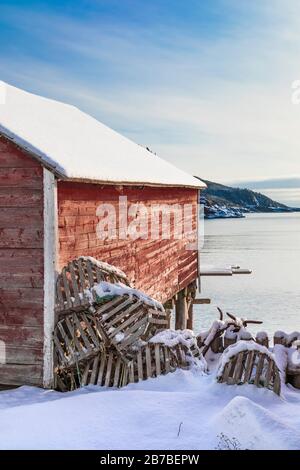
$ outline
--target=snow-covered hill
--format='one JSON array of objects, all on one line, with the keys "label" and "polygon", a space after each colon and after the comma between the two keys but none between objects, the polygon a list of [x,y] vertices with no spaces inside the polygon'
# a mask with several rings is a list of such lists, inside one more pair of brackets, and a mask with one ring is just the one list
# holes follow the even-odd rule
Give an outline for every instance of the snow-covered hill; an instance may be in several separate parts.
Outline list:
[{"label": "snow-covered hill", "polygon": [[205,211],[205,216],[208,218],[219,218],[244,217],[246,213],[253,212],[290,212],[296,209],[294,209],[275,201],[260,193],[247,189],[236,188],[201,179],[206,183],[207,188],[201,192],[201,201],[204,205]]}]

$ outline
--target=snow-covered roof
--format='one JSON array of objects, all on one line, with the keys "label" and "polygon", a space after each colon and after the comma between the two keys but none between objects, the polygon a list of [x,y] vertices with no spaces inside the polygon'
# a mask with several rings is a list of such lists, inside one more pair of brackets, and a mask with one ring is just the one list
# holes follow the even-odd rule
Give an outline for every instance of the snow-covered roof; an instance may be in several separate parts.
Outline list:
[{"label": "snow-covered roof", "polygon": [[73,106],[29,93],[0,81],[0,133],[12,140],[38,158],[50,169],[54,171],[62,178],[95,182],[112,183],[179,186],[187,187],[204,188],[205,184],[160,158],[141,146],[104,125],[92,117]]}]

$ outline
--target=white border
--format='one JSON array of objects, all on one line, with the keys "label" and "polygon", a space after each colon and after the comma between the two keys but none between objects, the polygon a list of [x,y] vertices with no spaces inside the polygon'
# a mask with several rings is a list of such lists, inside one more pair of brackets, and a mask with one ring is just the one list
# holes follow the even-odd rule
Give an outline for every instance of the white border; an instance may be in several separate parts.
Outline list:
[{"label": "white border", "polygon": [[[201,190],[198,190],[197,193],[197,215],[196,219],[197,227],[197,249],[198,275],[198,291],[200,295],[202,287],[201,282],[201,249],[203,248],[201,244],[202,238],[203,236],[203,244],[204,242],[204,225],[203,228],[200,225],[201,223],[204,224],[204,218],[200,220],[200,213],[198,209],[201,209],[200,199],[201,197]],[[203,230],[202,234],[201,230]]]},{"label": "white border", "polygon": [[43,379],[43,386],[47,389],[53,387],[53,344],[52,337],[55,321],[55,282],[57,266],[57,232],[58,228],[57,219],[57,183],[54,174],[44,167],[43,172],[44,204],[44,356]]}]

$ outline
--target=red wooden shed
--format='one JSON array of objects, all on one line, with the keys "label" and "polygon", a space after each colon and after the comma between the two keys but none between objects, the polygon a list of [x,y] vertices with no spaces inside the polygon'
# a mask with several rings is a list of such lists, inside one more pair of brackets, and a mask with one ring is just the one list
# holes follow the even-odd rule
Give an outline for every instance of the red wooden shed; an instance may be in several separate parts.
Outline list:
[{"label": "red wooden shed", "polygon": [[[34,95],[0,82],[0,384],[29,384],[51,387],[53,378],[52,339],[54,320],[55,278],[62,266],[77,256],[91,256],[121,268],[135,286],[165,304],[176,298],[178,303],[186,294],[186,287],[193,286],[198,275],[198,251],[195,242],[197,235],[199,190],[205,186],[202,182],[176,168],[144,148],[115,132],[75,107]],[[169,215],[168,237],[163,224],[153,228],[153,219],[162,223],[162,204]],[[183,214],[185,223],[189,228],[174,236],[179,224],[178,214]],[[109,230],[115,223],[115,228],[104,236],[100,233],[101,223]],[[126,214],[127,231],[121,221]],[[140,231],[141,227],[149,229],[148,235]]]}]

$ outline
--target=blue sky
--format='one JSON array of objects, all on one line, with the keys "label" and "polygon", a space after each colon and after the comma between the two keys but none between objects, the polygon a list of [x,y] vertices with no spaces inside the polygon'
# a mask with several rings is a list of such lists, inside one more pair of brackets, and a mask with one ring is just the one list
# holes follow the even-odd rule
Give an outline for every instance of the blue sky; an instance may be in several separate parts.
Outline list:
[{"label": "blue sky", "polygon": [[[300,205],[299,177],[300,173],[300,107],[291,103],[291,83],[300,78],[300,23],[298,0],[212,0],[159,0],[145,1],[139,0],[13,1],[0,1],[0,79],[31,91],[75,104],[110,126],[138,142],[150,147],[158,154],[191,173],[220,182],[247,182],[254,185],[268,179],[276,182],[274,189],[281,200]],[[266,189],[272,194],[269,181]]]}]

